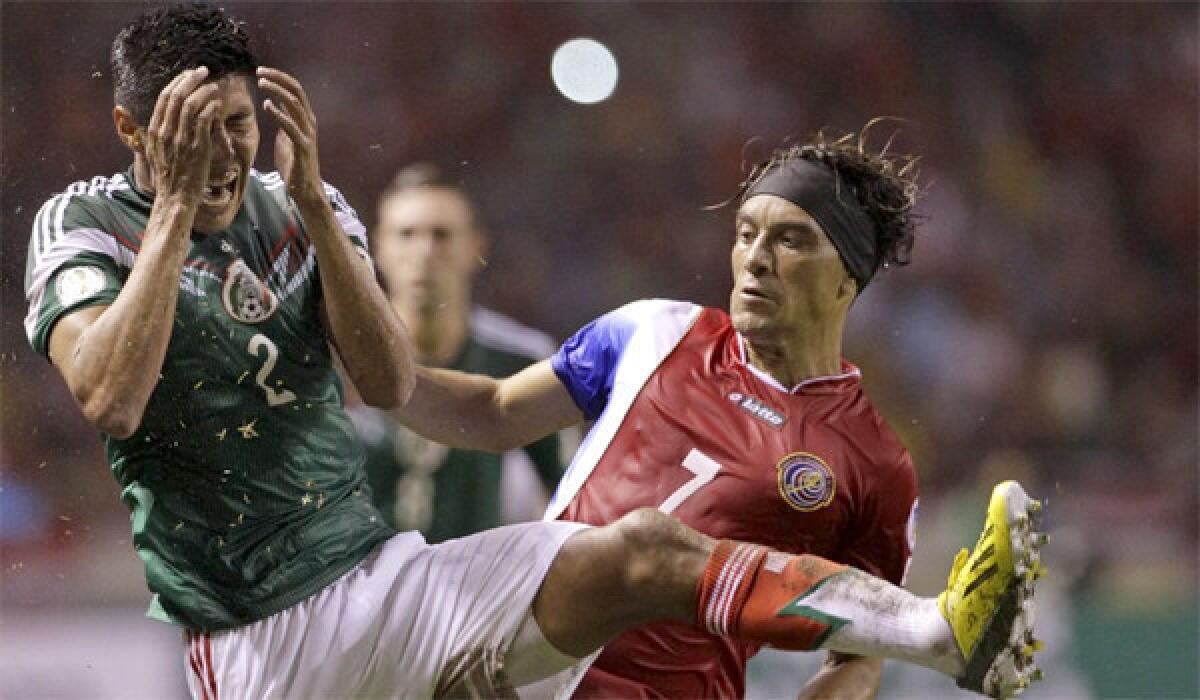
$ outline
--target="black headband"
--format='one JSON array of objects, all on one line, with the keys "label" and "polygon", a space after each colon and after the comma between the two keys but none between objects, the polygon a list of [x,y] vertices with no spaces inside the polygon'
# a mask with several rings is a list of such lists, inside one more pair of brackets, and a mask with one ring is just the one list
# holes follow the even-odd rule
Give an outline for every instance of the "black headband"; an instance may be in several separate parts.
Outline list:
[{"label": "black headband", "polygon": [[751,185],[742,198],[743,202],[753,196],[763,194],[779,196],[802,208],[818,222],[837,250],[850,275],[856,280],[860,294],[879,267],[875,224],[858,201],[850,187],[827,165],[802,158],[794,158],[774,166]]}]

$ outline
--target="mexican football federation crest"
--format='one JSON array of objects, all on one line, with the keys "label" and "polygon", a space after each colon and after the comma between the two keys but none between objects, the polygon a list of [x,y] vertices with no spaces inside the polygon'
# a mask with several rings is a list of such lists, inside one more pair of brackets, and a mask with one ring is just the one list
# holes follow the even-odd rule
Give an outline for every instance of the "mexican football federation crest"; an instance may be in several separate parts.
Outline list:
[{"label": "mexican football federation crest", "polygon": [[225,310],[235,319],[244,323],[259,323],[270,318],[277,309],[278,301],[273,293],[242,260],[238,259],[228,267],[222,290],[222,300]]},{"label": "mexican football federation crest", "polygon": [[827,506],[832,500],[836,490],[835,478],[832,471],[824,461],[811,453],[797,452],[786,456],[777,464],[778,478],[778,487],[781,495],[788,504],[797,510],[805,512],[813,511]]}]

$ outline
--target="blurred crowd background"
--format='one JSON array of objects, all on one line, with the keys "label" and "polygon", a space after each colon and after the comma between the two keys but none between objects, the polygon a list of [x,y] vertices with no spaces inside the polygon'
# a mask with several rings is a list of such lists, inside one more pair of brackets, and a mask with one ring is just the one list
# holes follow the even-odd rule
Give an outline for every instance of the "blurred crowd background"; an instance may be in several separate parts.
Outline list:
[{"label": "blurred crowd background", "polygon": [[[1198,23],[1196,4],[270,4],[227,2],[224,6],[247,22],[264,62],[294,73],[308,89],[319,119],[322,172],[372,225],[377,195],[400,166],[417,159],[442,163],[476,199],[493,242],[478,301],[562,338],[593,317],[633,299],[655,296],[727,304],[732,210],[705,208],[728,199],[752,162],[816,130],[855,131],[876,115],[906,118],[876,126],[869,141],[922,156],[923,215],[911,266],[885,270],[853,308],[845,355],[863,369],[867,388],[915,455],[921,487],[921,518],[910,588],[926,595],[941,589],[955,547],[971,544],[991,483],[1013,476],[1050,501],[1049,579],[1044,610],[1053,653],[1039,697],[1197,697],[1197,439]],[[41,202],[74,180],[122,171],[130,159],[112,131],[108,45],[139,4],[3,3],[2,121],[0,407],[0,693],[8,697],[129,696],[131,677],[148,697],[182,693],[183,661],[172,630],[139,617],[148,596],[129,539],[129,523],[95,433],[85,424],[55,371],[24,341],[22,283],[30,223]],[[614,97],[592,107],[569,103],[553,88],[548,64],[555,46],[580,35],[609,45],[622,71]],[[755,694],[786,698],[804,678],[801,668],[773,656],[755,667]],[[938,697],[954,688],[893,670],[883,696]],[[265,120],[258,167],[270,171],[270,127]],[[108,662],[117,647],[135,666]]]}]

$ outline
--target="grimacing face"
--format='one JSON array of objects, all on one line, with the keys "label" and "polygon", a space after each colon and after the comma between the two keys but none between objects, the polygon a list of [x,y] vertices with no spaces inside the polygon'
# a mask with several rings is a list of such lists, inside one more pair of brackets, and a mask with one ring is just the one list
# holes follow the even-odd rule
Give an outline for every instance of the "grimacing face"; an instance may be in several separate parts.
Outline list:
[{"label": "grimacing face", "polygon": [[784,343],[818,324],[845,313],[854,295],[853,284],[837,251],[820,225],[804,209],[781,197],[762,194],[748,198],[738,209],[735,224],[736,237],[732,251],[733,287],[730,300],[730,314],[735,328],[751,341]]},{"label": "grimacing face", "polygon": [[[212,140],[207,185],[198,206],[193,225],[194,230],[204,233],[216,233],[229,227],[240,209],[251,170],[258,148],[260,136],[254,102],[248,78],[240,73],[225,76],[215,81],[218,88],[217,97],[221,104],[218,114],[214,118],[211,135]],[[153,190],[155,176],[150,172],[150,182],[138,182],[143,188]],[[147,159],[147,168],[153,166]]]},{"label": "grimacing face", "polygon": [[471,282],[480,265],[479,261],[483,251],[482,235],[476,229],[470,205],[459,192],[446,187],[429,186],[409,189],[386,197],[380,202],[379,217],[374,243],[374,258],[391,294],[417,312],[433,313],[451,303],[465,302],[469,296]]},{"label": "grimacing face", "polygon": [[211,158],[208,185],[197,211],[194,228],[204,233],[214,233],[225,229],[232,223],[242,203],[251,169],[258,149],[260,136],[254,102],[248,79],[241,75],[227,75],[218,80],[218,96],[223,104],[213,123]]}]

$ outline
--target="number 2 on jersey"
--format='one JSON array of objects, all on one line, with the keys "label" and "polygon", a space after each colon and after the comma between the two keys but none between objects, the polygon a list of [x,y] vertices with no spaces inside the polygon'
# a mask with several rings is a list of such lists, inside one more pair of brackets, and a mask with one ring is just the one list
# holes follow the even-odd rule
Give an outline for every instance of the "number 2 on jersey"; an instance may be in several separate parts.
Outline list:
[{"label": "number 2 on jersey", "polygon": [[668,514],[672,512],[685,500],[696,492],[704,485],[715,478],[720,469],[720,464],[708,456],[693,447],[682,461],[682,465],[696,476],[682,485],[659,506],[659,510]]},{"label": "number 2 on jersey", "polygon": [[268,337],[262,334],[256,334],[251,338],[247,349],[250,355],[257,358],[260,349],[265,348],[266,352],[266,358],[256,377],[256,384],[265,391],[268,405],[273,407],[291,402],[298,397],[290,390],[273,388],[267,384],[270,373],[274,370],[278,357],[278,348]]}]

